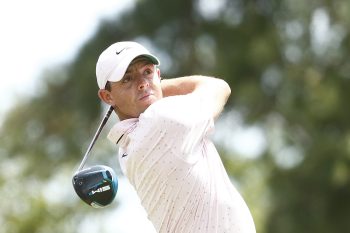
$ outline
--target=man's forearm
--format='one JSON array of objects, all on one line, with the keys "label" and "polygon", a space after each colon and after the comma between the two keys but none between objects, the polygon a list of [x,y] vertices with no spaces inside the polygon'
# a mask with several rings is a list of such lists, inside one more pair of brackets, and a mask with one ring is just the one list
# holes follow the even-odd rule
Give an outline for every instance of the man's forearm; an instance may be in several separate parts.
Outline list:
[{"label": "man's forearm", "polygon": [[189,77],[184,77],[165,80],[162,80],[162,89],[164,97],[176,95],[184,95],[192,93],[199,96],[205,103],[206,106],[211,109],[214,119],[220,114],[223,109],[224,105],[226,104],[227,100],[231,93],[231,90],[229,86],[224,80],[210,77],[202,76],[187,76]]},{"label": "man's forearm", "polygon": [[162,85],[163,97],[165,97],[177,95],[183,95],[188,94],[194,91],[196,86],[195,76],[186,76],[188,77],[184,77],[169,79],[163,79],[161,85]]}]

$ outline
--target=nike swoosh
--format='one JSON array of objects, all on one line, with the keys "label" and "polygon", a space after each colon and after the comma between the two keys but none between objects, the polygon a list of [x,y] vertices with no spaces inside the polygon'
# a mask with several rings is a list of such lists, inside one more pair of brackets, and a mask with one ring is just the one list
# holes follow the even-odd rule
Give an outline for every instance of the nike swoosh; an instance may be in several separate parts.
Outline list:
[{"label": "nike swoosh", "polygon": [[118,55],[124,50],[127,48],[123,48],[123,49],[118,52],[117,50],[116,54]]},{"label": "nike swoosh", "polygon": [[127,153],[123,153],[121,157],[123,158],[129,155]]}]

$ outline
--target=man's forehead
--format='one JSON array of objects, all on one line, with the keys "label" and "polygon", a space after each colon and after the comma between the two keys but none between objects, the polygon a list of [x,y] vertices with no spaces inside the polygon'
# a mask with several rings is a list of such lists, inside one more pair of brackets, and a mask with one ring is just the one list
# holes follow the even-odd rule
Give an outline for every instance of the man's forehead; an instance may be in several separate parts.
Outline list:
[{"label": "man's forehead", "polygon": [[154,65],[152,61],[148,58],[144,56],[140,56],[142,57],[138,57],[133,60],[128,67],[126,71],[126,73],[129,73],[135,70],[136,69],[137,69],[146,65]]},{"label": "man's forehead", "polygon": [[148,63],[153,64],[152,60],[148,57],[146,56],[141,56],[143,55],[139,56],[132,60],[132,61],[129,66],[139,63]]}]

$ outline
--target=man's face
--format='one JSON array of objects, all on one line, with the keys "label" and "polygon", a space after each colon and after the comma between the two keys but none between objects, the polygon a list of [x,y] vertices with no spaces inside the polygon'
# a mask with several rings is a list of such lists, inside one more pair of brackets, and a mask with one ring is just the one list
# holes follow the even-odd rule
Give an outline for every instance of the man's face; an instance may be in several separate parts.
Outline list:
[{"label": "man's face", "polygon": [[121,120],[138,117],[142,113],[152,104],[156,101],[162,98],[162,92],[160,82],[160,73],[156,66],[145,59],[141,59],[131,63],[121,81],[111,83],[111,89],[110,94],[112,102],[111,104],[115,109],[120,119]]}]

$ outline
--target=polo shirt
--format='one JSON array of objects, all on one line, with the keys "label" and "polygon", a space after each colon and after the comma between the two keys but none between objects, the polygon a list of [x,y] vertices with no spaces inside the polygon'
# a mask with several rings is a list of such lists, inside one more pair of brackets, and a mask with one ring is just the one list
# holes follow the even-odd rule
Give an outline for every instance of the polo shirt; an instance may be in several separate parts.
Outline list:
[{"label": "polo shirt", "polygon": [[140,199],[142,205],[146,211],[157,232],[196,233],[225,233],[255,233],[255,226],[250,212],[245,202],[230,180],[215,147],[209,137],[214,129],[214,120],[205,103],[197,95],[191,94],[167,97],[157,101],[149,107],[137,118],[124,120],[114,125],[109,133],[108,138],[119,145],[119,161],[122,171],[135,189]]}]

